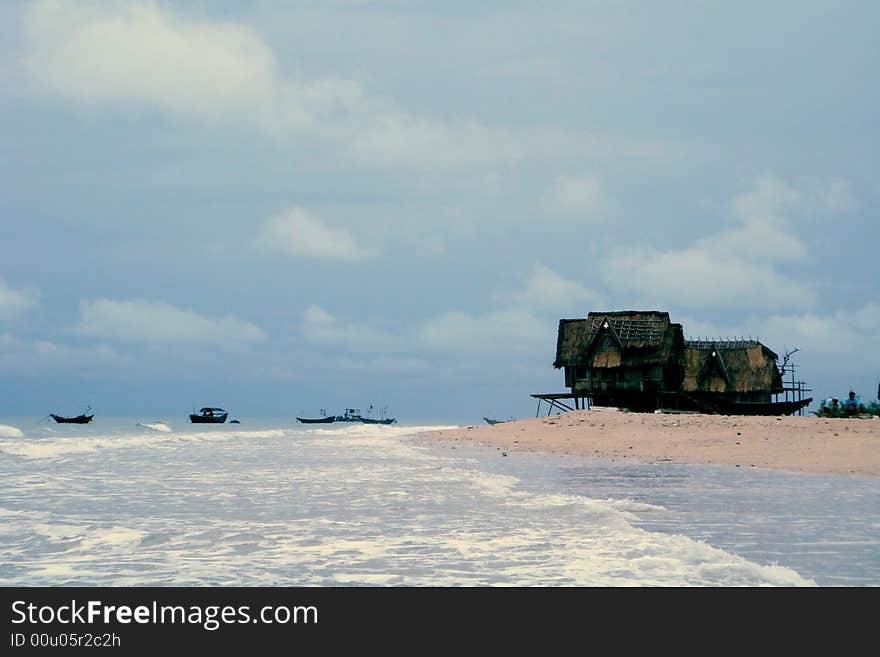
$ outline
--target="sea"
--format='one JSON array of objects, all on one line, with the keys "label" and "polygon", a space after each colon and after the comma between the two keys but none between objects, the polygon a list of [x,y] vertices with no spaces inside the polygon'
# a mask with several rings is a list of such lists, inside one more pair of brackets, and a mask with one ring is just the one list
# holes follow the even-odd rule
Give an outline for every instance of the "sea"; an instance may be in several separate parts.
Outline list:
[{"label": "sea", "polygon": [[0,586],[703,586],[880,586],[880,478],[661,463],[652,464],[507,452],[496,448],[440,444],[413,436],[457,423],[413,422],[387,426],[352,423],[307,426],[287,418],[241,419],[241,424],[191,425],[183,418],[98,418],[90,425],[59,425],[40,418],[0,418]]}]

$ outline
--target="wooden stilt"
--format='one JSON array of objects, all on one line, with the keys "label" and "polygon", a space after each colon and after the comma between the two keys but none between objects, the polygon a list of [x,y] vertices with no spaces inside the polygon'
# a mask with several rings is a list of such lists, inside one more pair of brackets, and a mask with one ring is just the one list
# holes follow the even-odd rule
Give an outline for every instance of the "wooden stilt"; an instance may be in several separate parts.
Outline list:
[{"label": "wooden stilt", "polygon": [[[531,396],[538,400],[535,417],[539,417],[541,412],[541,403],[545,401],[548,405],[548,416],[555,410],[563,413],[578,410],[587,409],[591,408],[591,397],[580,394],[568,393],[531,394]],[[568,404],[561,400],[570,400]]]}]

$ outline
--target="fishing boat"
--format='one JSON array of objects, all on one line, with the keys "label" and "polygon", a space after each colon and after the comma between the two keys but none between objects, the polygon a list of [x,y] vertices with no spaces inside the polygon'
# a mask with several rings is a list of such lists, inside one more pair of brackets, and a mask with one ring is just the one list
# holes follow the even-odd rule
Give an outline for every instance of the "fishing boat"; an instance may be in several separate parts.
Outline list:
[{"label": "fishing boat", "polygon": [[360,409],[350,408],[345,410],[344,414],[340,416],[335,416],[335,422],[358,422],[362,421],[362,418]]},{"label": "fishing boat", "polygon": [[355,408],[346,408],[344,414],[333,417],[329,420],[322,419],[314,420],[310,422],[359,422],[367,424],[374,424],[389,425],[395,423],[397,418],[385,418],[385,408],[382,412],[382,417],[378,419],[370,417],[372,413],[373,407],[371,404],[367,415],[363,415],[359,409]]},{"label": "fishing boat", "polygon": [[332,416],[316,418],[302,418],[298,417],[296,418],[298,422],[306,424],[319,424],[332,423],[336,421],[336,417]]},{"label": "fishing boat", "polygon": [[665,406],[660,410],[665,411],[670,410],[689,411],[710,414],[775,416],[792,415],[809,405],[812,401],[812,397],[800,399],[781,401],[737,401],[723,398],[719,395],[713,396],[704,395],[700,398],[680,392],[666,393]]},{"label": "fishing boat", "polygon": [[348,409],[356,412],[355,417],[364,424],[389,425],[397,422],[396,418],[390,418],[386,417],[387,407],[383,408],[379,419],[371,418],[374,406],[371,404],[366,415],[361,415],[357,409]]},{"label": "fishing boat", "polygon": [[90,423],[94,417],[94,415],[88,415],[82,414],[75,417],[65,417],[54,414],[50,414],[50,417],[55,420],[56,423],[62,423],[85,424]]},{"label": "fishing boat", "polygon": [[198,414],[190,414],[190,421],[193,423],[222,423],[226,422],[228,416],[228,412],[221,408],[206,407],[201,409]]},{"label": "fishing boat", "polygon": [[302,418],[297,416],[297,421],[301,423],[310,424],[319,424],[332,423],[336,421],[336,417],[331,415],[332,416],[327,416],[326,412],[323,408],[320,412],[321,417],[317,418]]},{"label": "fishing boat", "polygon": [[780,416],[791,415],[806,407],[813,401],[812,397],[799,400],[768,402],[742,402],[722,400],[713,400],[710,405],[716,413],[735,415],[751,415]]},{"label": "fishing boat", "polygon": [[396,418],[390,418],[376,419],[365,417],[361,417],[360,420],[362,423],[371,424],[391,425],[397,421]]}]

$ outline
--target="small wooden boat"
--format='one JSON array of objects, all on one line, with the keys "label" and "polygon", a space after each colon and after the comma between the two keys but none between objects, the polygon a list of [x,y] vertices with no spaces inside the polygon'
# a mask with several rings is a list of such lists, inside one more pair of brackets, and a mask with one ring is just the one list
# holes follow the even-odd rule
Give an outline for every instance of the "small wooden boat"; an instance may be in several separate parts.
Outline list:
[{"label": "small wooden boat", "polygon": [[316,418],[302,418],[297,416],[297,421],[301,423],[310,424],[319,424],[332,423],[337,421],[337,417],[332,415],[328,416],[325,409],[320,409],[320,417]]},{"label": "small wooden boat", "polygon": [[747,402],[730,400],[719,397],[709,398],[711,397],[696,398],[678,391],[676,405],[682,410],[695,410],[701,413],[735,415],[783,416],[793,414],[807,406],[813,401],[812,397],[799,400],[758,402]]},{"label": "small wooden boat", "polygon": [[812,398],[806,398],[801,400],[770,402],[748,402],[716,401],[710,403],[718,413],[734,415],[750,415],[783,416],[792,414],[807,406],[812,402]]},{"label": "small wooden boat", "polygon": [[347,413],[351,410],[354,419],[366,424],[385,425],[389,425],[397,422],[396,418],[386,418],[387,406],[382,409],[379,420],[371,417],[373,410],[373,405],[371,404],[366,415],[361,415],[359,410],[355,409],[347,409]]},{"label": "small wooden boat", "polygon": [[54,419],[56,423],[63,423],[86,424],[91,422],[95,415],[88,415],[82,414],[78,416],[74,417],[67,417],[61,416],[54,414],[49,415]]},{"label": "small wooden boat", "polygon": [[317,424],[332,423],[336,421],[335,416],[324,416],[326,417],[314,418],[302,418],[298,417],[296,418],[298,422],[308,424]]},{"label": "small wooden boat", "polygon": [[199,410],[199,414],[190,414],[190,421],[193,423],[223,423],[227,420],[228,412],[221,408],[206,407]]},{"label": "small wooden boat", "polygon": [[396,418],[390,418],[376,419],[365,417],[360,417],[360,422],[368,424],[372,424],[389,425],[394,423],[397,421]]}]

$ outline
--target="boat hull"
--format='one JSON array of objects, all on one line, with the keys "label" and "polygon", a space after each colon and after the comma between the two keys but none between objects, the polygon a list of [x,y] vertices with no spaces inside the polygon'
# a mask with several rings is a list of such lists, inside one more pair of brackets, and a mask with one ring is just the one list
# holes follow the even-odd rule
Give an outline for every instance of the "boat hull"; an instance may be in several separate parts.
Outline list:
[{"label": "boat hull", "polygon": [[228,415],[229,414],[225,414],[216,416],[204,416],[191,414],[190,419],[191,423],[225,423],[227,419]]},{"label": "boat hull", "polygon": [[296,418],[298,422],[306,424],[321,424],[332,423],[336,421],[336,419],[333,415],[328,417],[320,418],[302,418],[298,417]]},{"label": "boat hull", "polygon": [[647,393],[623,391],[617,390],[590,394],[591,405],[624,408],[634,412],[651,412],[655,410],[690,411],[707,414],[777,416],[791,415],[808,406],[814,399],[806,398],[801,400],[748,402],[731,400],[715,394],[685,393],[678,391],[671,391],[656,393]]},{"label": "boat hull", "polygon": [[780,416],[791,415],[806,407],[812,402],[812,397],[798,400],[770,402],[744,402],[728,400],[720,397],[703,397],[699,398],[679,393],[672,404],[665,404],[663,406],[671,409],[696,411],[700,413],[732,415]]},{"label": "boat hull", "polygon": [[392,424],[396,422],[396,418],[376,419],[367,418],[361,417],[360,420],[362,423],[369,424],[375,424],[388,425]]},{"label": "boat hull", "polygon": [[733,415],[754,415],[775,416],[790,415],[809,405],[812,401],[812,397],[797,401],[763,402],[721,402],[715,401],[712,404],[717,413]]},{"label": "boat hull", "polygon": [[85,424],[90,423],[94,417],[94,415],[82,415],[75,417],[66,417],[60,416],[53,414],[49,415],[54,419],[56,423],[62,423]]}]

